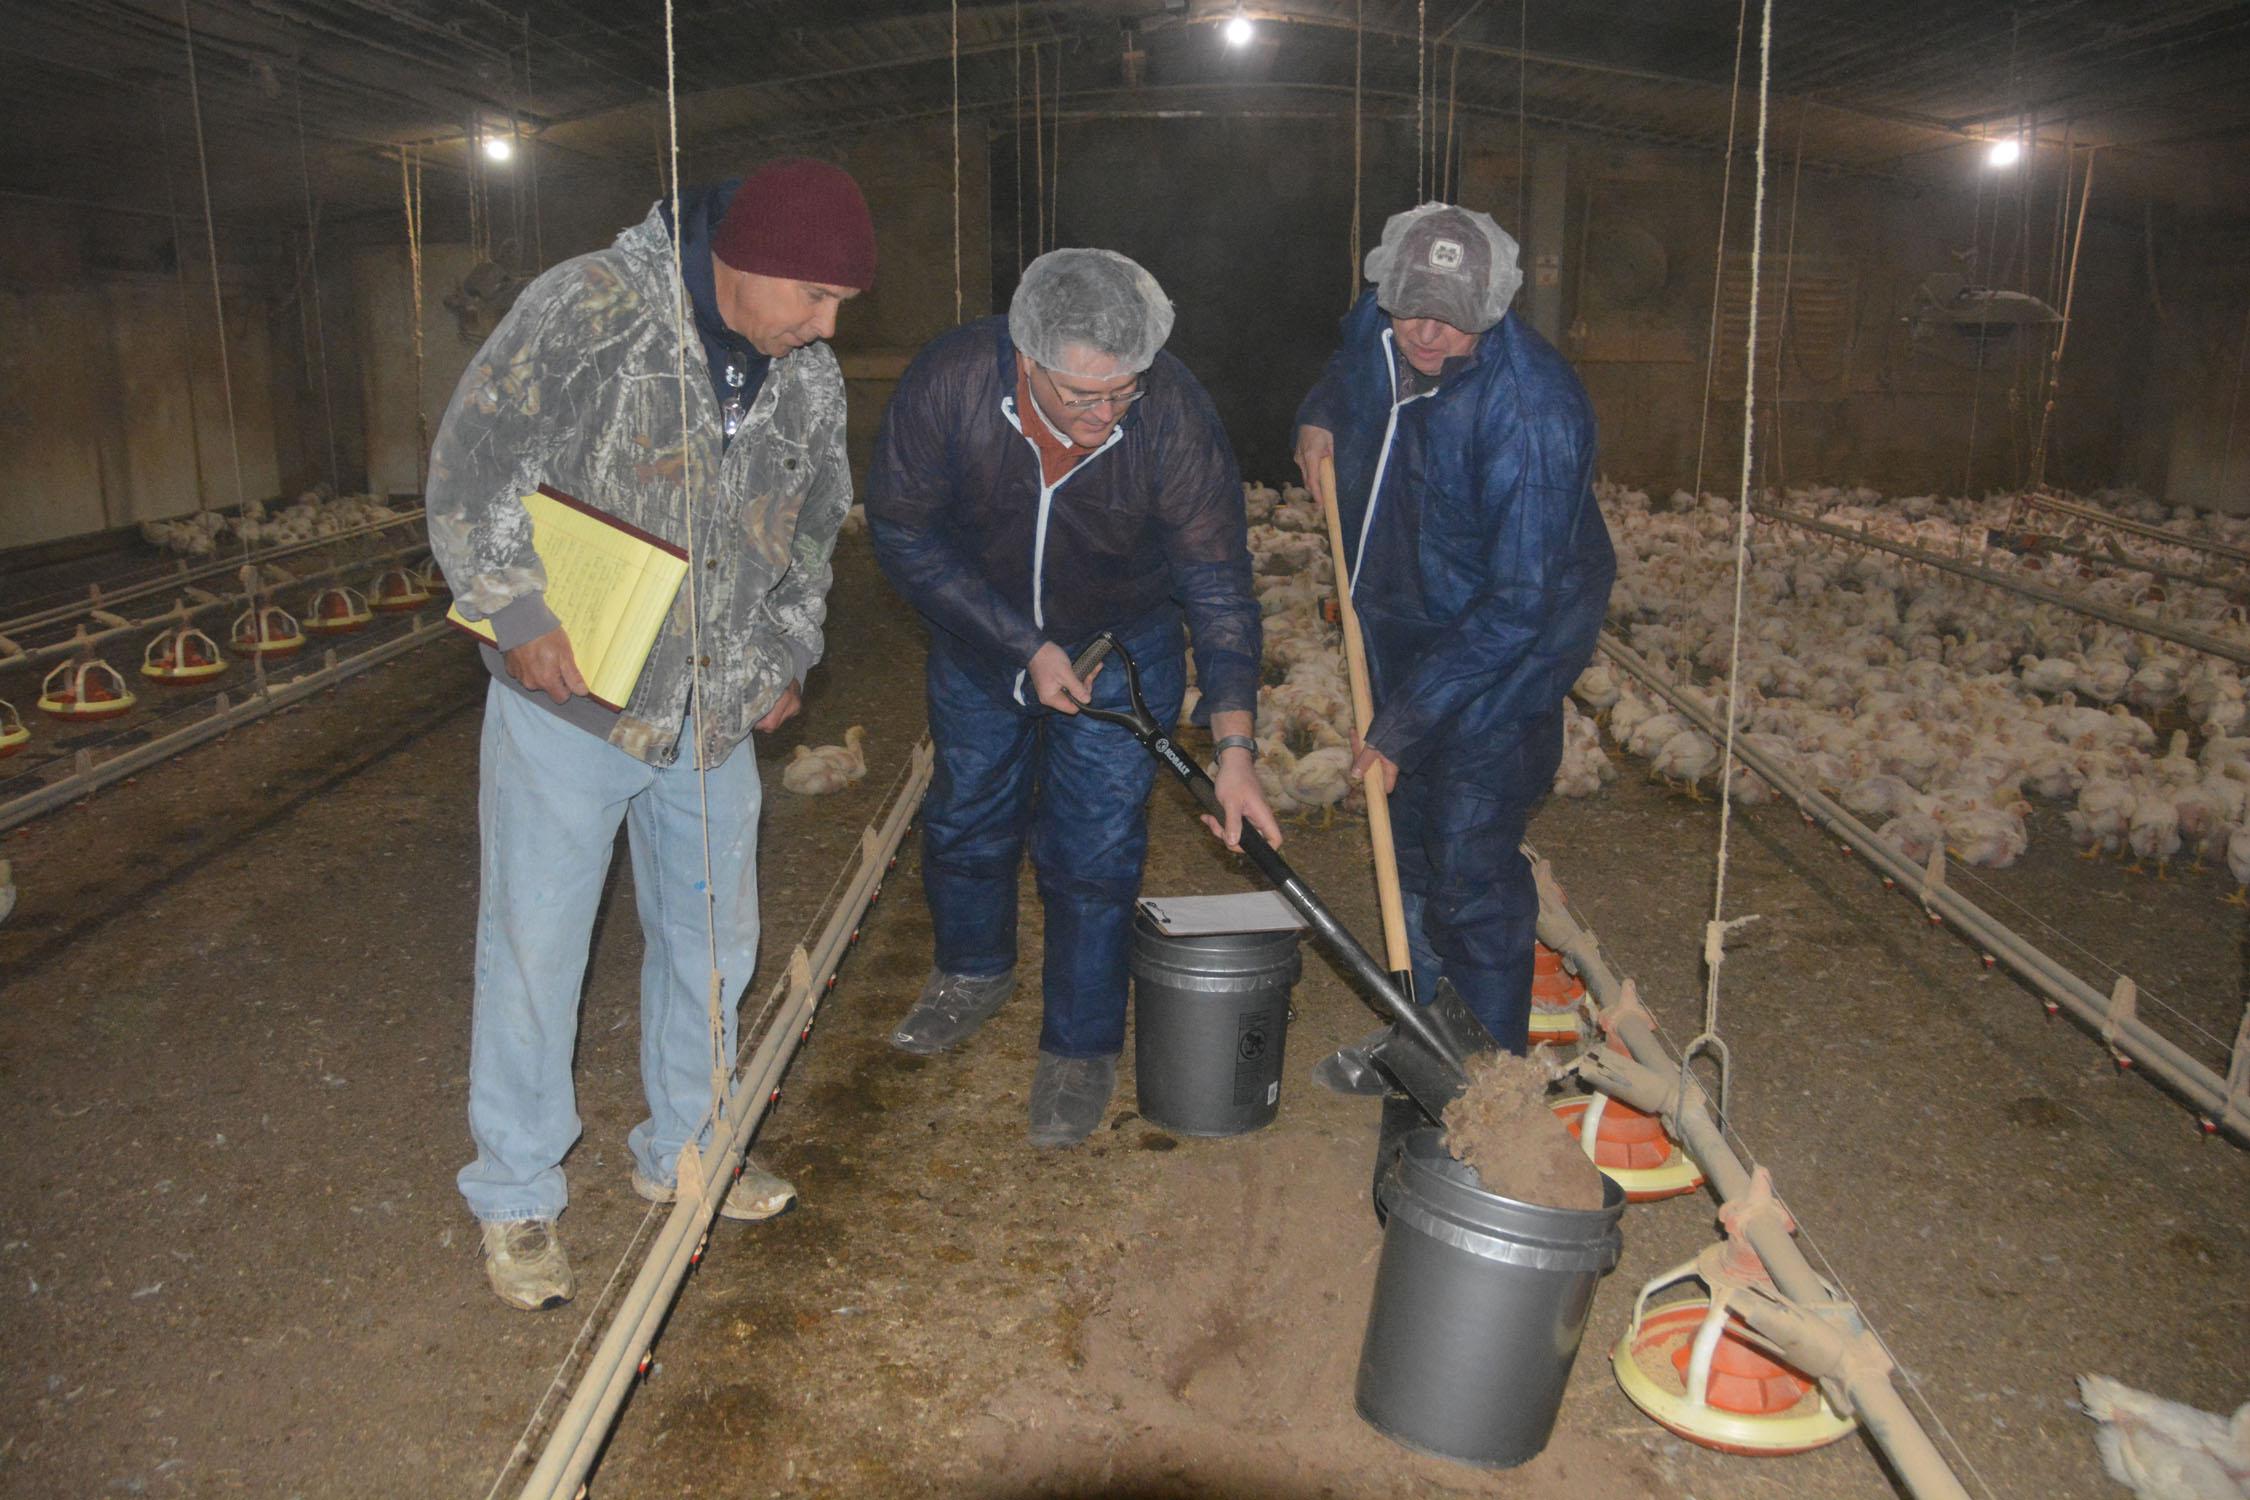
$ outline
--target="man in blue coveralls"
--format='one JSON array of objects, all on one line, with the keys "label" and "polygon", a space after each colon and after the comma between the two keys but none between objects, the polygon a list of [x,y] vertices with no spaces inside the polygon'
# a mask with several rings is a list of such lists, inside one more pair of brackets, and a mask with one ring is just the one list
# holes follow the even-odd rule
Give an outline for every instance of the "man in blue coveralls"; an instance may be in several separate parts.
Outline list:
[{"label": "man in blue coveralls", "polygon": [[1131,922],[1146,846],[1145,812],[1156,765],[1124,729],[1077,715],[1081,705],[1125,702],[1124,672],[1073,673],[1075,655],[1101,631],[1113,631],[1137,660],[1150,709],[1170,729],[1185,691],[1184,615],[1218,756],[1215,784],[1225,821],[1204,820],[1232,847],[1246,819],[1275,844],[1281,835],[1255,779],[1253,725],[1262,641],[1237,464],[1207,393],[1179,361],[1161,351],[1174,315],[1156,280],[1124,255],[1066,248],[1027,266],[1007,316],[980,319],[933,340],[907,370],[886,412],[868,480],[866,510],[878,560],[892,582],[932,627],[925,682],[936,761],[923,815],[923,877],[935,931],[935,965],[921,996],[890,1038],[918,1055],[946,1051],[974,1032],[1014,991],[1018,868],[1028,838],[1045,912],[1044,1017],[1029,1107],[1032,1143],[1052,1148],[1081,1142],[1107,1110],[1124,1036]]},{"label": "man in blue coveralls", "polygon": [[1562,701],[1593,653],[1616,569],[1612,544],[1594,498],[1595,428],[1586,392],[1560,353],[1507,308],[1521,282],[1516,243],[1486,214],[1434,202],[1392,217],[1365,267],[1373,286],[1344,318],[1341,346],[1298,411],[1296,458],[1310,485],[1323,458],[1333,456],[1354,602],[1363,627],[1375,709],[1353,774],[1382,776],[1390,802],[1418,993],[1427,996],[1442,973],[1504,1049],[1527,1049],[1537,898],[1529,865],[1518,851],[1531,813],[1549,789],[1561,759]]}]

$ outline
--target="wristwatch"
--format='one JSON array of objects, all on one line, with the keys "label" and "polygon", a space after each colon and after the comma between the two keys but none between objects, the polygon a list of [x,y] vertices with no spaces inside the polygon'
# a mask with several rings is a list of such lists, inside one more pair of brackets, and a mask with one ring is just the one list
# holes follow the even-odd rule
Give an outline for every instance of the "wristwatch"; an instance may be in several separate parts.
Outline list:
[{"label": "wristwatch", "polygon": [[1258,745],[1252,737],[1238,734],[1225,736],[1216,740],[1214,746],[1215,754],[1222,753],[1229,748],[1241,748],[1247,751],[1255,762],[1258,756]]}]

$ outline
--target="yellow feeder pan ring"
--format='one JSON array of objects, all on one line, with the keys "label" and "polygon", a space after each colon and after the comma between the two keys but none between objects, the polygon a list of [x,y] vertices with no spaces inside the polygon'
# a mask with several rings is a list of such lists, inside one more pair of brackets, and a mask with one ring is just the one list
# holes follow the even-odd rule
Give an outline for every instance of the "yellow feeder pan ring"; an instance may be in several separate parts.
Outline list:
[{"label": "yellow feeder pan ring", "polygon": [[1550,1010],[1541,1008],[1535,1000],[1529,1022],[1529,1043],[1533,1046],[1565,1045],[1577,1042],[1582,1034],[1575,1009]]},{"label": "yellow feeder pan ring", "polygon": [[324,634],[338,634],[354,632],[364,628],[372,621],[373,616],[364,597],[350,587],[331,585],[315,592],[310,599],[301,625],[305,631]]},{"label": "yellow feeder pan ring", "polygon": [[30,739],[30,733],[12,704],[0,699],[0,759],[19,752]]},{"label": "yellow feeder pan ring", "polygon": [[1552,1105],[1553,1112],[1585,1149],[1584,1128],[1591,1114],[1595,1138],[1589,1155],[1598,1170],[1618,1183],[1630,1202],[1649,1202],[1687,1194],[1702,1186],[1704,1178],[1693,1160],[1669,1135],[1661,1121],[1601,1094],[1564,1100]]},{"label": "yellow feeder pan ring", "polygon": [[[1648,1311],[1644,1302],[1612,1353],[1611,1362],[1621,1389],[1638,1408],[1669,1431],[1699,1445],[1742,1456],[1779,1456],[1810,1451],[1849,1435],[1858,1424],[1834,1411],[1816,1383],[1776,1358],[1755,1333],[1729,1314],[1714,1319],[1711,1302],[1695,1298]],[[1697,1396],[1697,1355],[1705,1350],[1701,1398]]]},{"label": "yellow feeder pan ring", "polygon": [[414,611],[431,599],[431,592],[417,573],[411,569],[399,568],[386,571],[373,580],[367,600],[369,608],[377,612],[396,613]]},{"label": "yellow feeder pan ring", "polygon": [[293,655],[302,650],[307,642],[295,618],[278,605],[268,605],[262,608],[247,611],[236,619],[230,631],[230,640],[235,649],[263,658],[280,658]]},{"label": "yellow feeder pan ring", "polygon": [[152,638],[145,647],[141,675],[153,681],[176,684],[189,684],[208,680],[225,672],[228,666],[216,643],[200,629],[183,624]]},{"label": "yellow feeder pan ring", "polygon": [[94,660],[61,663],[46,676],[36,707],[53,717],[66,720],[90,720],[116,717],[130,710],[138,702],[121,675],[104,661]]}]

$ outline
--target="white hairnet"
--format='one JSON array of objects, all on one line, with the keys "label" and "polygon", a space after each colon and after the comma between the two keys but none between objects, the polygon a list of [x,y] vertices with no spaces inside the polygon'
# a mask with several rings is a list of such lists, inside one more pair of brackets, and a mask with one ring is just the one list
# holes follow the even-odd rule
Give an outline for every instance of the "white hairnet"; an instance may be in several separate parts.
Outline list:
[{"label": "white hairnet", "polygon": [[[1014,294],[1009,313],[1009,334],[1016,347],[1047,370],[1088,379],[1106,379],[1147,369],[1165,342],[1174,322],[1174,309],[1155,279],[1135,261],[1113,251],[1070,247],[1046,253],[1029,263]],[[1074,348],[1111,357],[1123,367],[1122,371],[1072,369],[1067,352]]]},{"label": "white hairnet", "polygon": [[1392,216],[1385,225],[1380,244],[1365,255],[1365,277],[1376,284],[1378,306],[1395,316],[1409,318],[1432,317],[1468,333],[1481,333],[1499,322],[1522,283],[1518,244],[1486,213],[1433,201]]}]

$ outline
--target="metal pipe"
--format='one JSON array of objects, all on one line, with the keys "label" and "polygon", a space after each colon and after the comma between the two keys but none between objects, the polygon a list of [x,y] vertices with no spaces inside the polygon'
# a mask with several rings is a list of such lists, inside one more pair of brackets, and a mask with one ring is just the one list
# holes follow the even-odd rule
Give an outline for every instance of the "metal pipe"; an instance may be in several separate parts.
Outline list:
[{"label": "metal pipe", "polygon": [[[1753,746],[1737,739],[1734,755],[1816,821],[1843,839],[1846,847],[1918,897],[1926,910],[1978,944],[1983,952],[2093,1029],[2131,1064],[2158,1077],[2200,1112],[2204,1128],[2250,1146],[2250,1092],[2236,1088],[2120,1005],[2116,995],[2102,992],[1877,838],[1872,830],[1827,796],[1806,785]],[[1660,678],[1636,652],[1605,631],[1600,648],[1709,736],[1724,733],[1717,720]]]},{"label": "metal pipe", "polygon": [[636,1376],[641,1372],[662,1325],[751,1138],[778,1094],[779,1081],[809,1030],[813,1013],[870,903],[929,782],[934,756],[927,738],[913,751],[908,774],[880,826],[869,826],[862,834],[858,868],[813,948],[798,947],[771,992],[774,1019],[721,1108],[708,1169],[697,1164],[706,1191],[688,1190],[692,1150],[683,1156],[682,1189],[552,1431],[520,1495],[525,1500],[564,1500],[578,1493],[603,1446]]},{"label": "metal pipe", "polygon": [[278,686],[270,685],[236,705],[222,691],[213,714],[179,730],[133,748],[107,761],[93,762],[88,752],[79,752],[80,767],[63,779],[0,804],[0,831],[7,830],[242,725],[297,702],[376,665],[449,634],[442,620],[417,621],[409,631],[347,658],[337,659],[331,649],[324,667]]},{"label": "metal pipe", "polygon": [[302,542],[282,544],[262,551],[243,553],[190,568],[183,558],[177,569],[105,594],[95,585],[84,599],[36,610],[12,619],[0,620],[0,637],[29,632],[85,613],[94,608],[107,608],[154,593],[161,593],[205,578],[233,571],[246,564],[270,562],[311,550],[421,521],[425,512],[419,506],[398,515]]},{"label": "metal pipe", "polygon": [[[180,601],[165,613],[88,633],[82,631],[64,640],[0,656],[0,670],[18,667],[32,667],[51,660],[66,658],[116,637],[187,621],[207,612],[246,603],[279,590],[271,588],[216,595],[192,606]],[[425,542],[418,543],[291,577],[290,584],[299,586],[428,550]]]},{"label": "metal pipe", "polygon": [[2057,512],[2167,544],[2226,558],[2237,562],[2250,563],[2250,550],[2215,541],[2193,538],[2156,526],[2113,515],[2096,508],[2041,492],[2027,492],[2018,498],[2023,505]]},{"label": "metal pipe", "polygon": [[[1967,1500],[1968,1493],[1888,1378],[1890,1362],[1855,1308],[1809,1264],[1795,1242],[1793,1224],[1785,1213],[1746,1213],[1736,1226],[1792,1308],[1793,1321],[1769,1320],[1760,1329],[1811,1374],[1826,1376],[1919,1500]],[[1600,957],[1597,944],[1563,904],[1541,861],[1540,939],[1569,958],[1601,1008],[1604,1028],[1625,1050],[1600,1049],[1587,1053],[1579,1072],[1588,1083],[1672,1124],[1723,1205],[1751,1198],[1759,1189],[1755,1175],[1735,1154],[1714,1118],[1701,1086],[1669,1059],[1638,1000],[1627,1002],[1623,985]]]},{"label": "metal pipe", "polygon": [[1754,504],[1750,508],[1757,516],[1892,554],[1998,588],[2184,646],[2243,665],[2250,665],[2250,649],[2197,631],[2170,625],[2157,619],[2085,600],[2064,592],[2028,584],[1978,564],[1972,564],[1777,508]]}]

